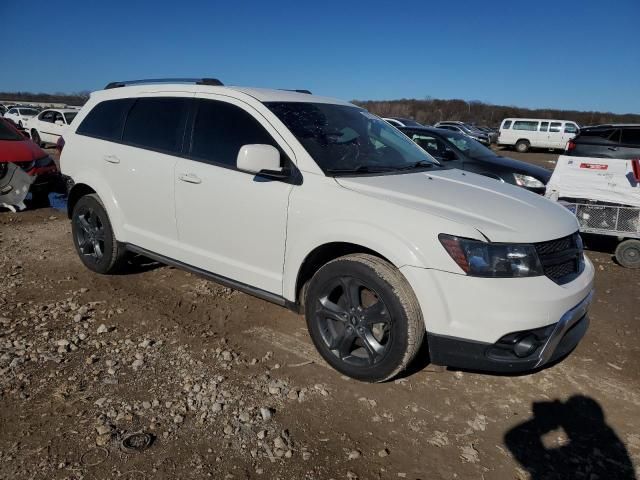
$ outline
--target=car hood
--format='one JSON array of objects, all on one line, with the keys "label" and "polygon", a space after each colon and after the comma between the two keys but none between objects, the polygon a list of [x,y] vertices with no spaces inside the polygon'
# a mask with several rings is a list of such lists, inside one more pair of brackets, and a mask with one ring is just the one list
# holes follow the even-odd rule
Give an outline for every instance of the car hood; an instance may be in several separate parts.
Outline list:
[{"label": "car hood", "polygon": [[340,177],[335,180],[343,187],[360,193],[389,201],[461,224],[474,227],[492,242],[503,242],[534,243],[563,237],[574,233],[578,228],[576,218],[560,205],[522,188],[499,182],[490,178],[454,169],[374,176]]},{"label": "car hood", "polygon": [[495,155],[477,156],[472,157],[472,160],[481,162],[485,162],[500,166],[512,170],[516,173],[520,173],[529,175],[541,181],[545,184],[550,180],[552,173],[550,170],[518,160],[506,157]]},{"label": "car hood", "polygon": [[0,140],[0,163],[13,162],[23,162],[37,160],[46,156],[47,154],[31,140],[24,139],[26,140]]}]

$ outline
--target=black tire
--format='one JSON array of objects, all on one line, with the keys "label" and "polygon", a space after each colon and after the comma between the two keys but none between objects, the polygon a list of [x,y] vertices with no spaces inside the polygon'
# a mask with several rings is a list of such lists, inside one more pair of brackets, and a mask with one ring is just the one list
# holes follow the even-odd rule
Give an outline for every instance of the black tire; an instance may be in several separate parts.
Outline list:
[{"label": "black tire", "polygon": [[111,274],[116,273],[124,266],[126,252],[123,246],[119,244],[115,237],[106,211],[97,194],[89,194],[80,198],[74,206],[72,214],[72,235],[75,248],[82,262],[88,269],[101,274]]},{"label": "black tire", "polygon": [[526,153],[530,148],[530,143],[526,140],[520,140],[516,143],[515,147],[516,151],[520,153]]},{"label": "black tire", "polygon": [[20,122],[19,120],[18,125],[20,128],[23,128],[23,124],[21,120]]},{"label": "black tire", "polygon": [[37,144],[35,145],[42,146],[42,144],[41,139],[37,130],[33,129],[31,132],[31,137],[33,142]]},{"label": "black tire", "polygon": [[305,299],[305,314],[310,335],[318,351],[331,366],[343,374],[361,381],[380,382],[391,379],[407,367],[420,348],[425,332],[425,326],[418,302],[410,286],[399,270],[384,260],[368,254],[352,254],[335,259],[319,269],[307,285]]},{"label": "black tire", "polygon": [[636,239],[628,239],[621,242],[617,247],[615,251],[615,257],[619,264],[624,267],[633,269],[640,268],[640,240]]}]

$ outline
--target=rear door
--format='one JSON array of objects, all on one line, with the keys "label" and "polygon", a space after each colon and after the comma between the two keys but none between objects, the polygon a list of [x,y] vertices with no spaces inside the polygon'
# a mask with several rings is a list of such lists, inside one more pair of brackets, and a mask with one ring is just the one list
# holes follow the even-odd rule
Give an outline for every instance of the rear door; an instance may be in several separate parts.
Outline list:
[{"label": "rear door", "polygon": [[181,251],[179,259],[185,263],[274,294],[281,295],[289,196],[294,185],[285,181],[269,179],[241,171],[236,168],[237,155],[242,146],[248,144],[270,144],[279,149],[284,167],[294,153],[268,122],[250,106],[229,97],[207,94],[197,99],[188,157],[179,159],[175,166],[175,207]]},{"label": "rear door", "polygon": [[192,95],[183,98],[172,92],[163,92],[136,98],[128,109],[120,142],[111,142],[104,144],[100,151],[103,176],[107,181],[119,206],[126,241],[138,246],[169,257],[174,258],[176,253],[177,232],[175,219],[173,174],[178,155],[182,153],[185,128]]}]

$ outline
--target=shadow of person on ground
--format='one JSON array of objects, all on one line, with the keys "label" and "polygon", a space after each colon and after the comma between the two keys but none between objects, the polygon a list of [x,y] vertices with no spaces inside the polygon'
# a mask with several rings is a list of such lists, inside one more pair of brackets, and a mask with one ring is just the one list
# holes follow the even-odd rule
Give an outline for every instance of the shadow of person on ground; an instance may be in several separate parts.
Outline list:
[{"label": "shadow of person on ground", "polygon": [[[513,428],[505,434],[505,443],[514,456],[531,475],[532,480],[553,479],[602,479],[635,480],[634,468],[628,453],[623,443],[611,427],[606,424],[603,410],[596,400],[585,396],[577,395],[570,398],[565,403],[558,401],[533,403],[533,418]],[[559,436],[564,436],[566,440],[559,445],[552,445]],[[551,437],[547,443],[543,438],[547,433]],[[557,430],[557,435],[549,434]]]}]

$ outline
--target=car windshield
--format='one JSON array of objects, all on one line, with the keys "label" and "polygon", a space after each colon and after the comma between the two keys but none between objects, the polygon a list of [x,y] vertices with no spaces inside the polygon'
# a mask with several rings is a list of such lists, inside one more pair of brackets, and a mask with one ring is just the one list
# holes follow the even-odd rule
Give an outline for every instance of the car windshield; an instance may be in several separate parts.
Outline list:
[{"label": "car windshield", "polygon": [[358,107],[353,106],[318,103],[286,102],[268,102],[266,106],[284,123],[326,174],[331,175],[362,173],[377,173],[433,167],[440,164],[435,159],[420,148],[405,135],[381,119]]},{"label": "car windshield", "polygon": [[64,115],[67,124],[71,124],[72,120],[74,119],[78,112],[65,112]]},{"label": "car windshield", "polygon": [[16,141],[25,140],[25,138],[8,125],[4,120],[0,120],[0,140],[9,141]]},{"label": "car windshield", "polygon": [[37,110],[28,108],[23,108],[19,109],[21,115],[31,116],[35,116],[38,112]]},{"label": "car windshield", "polygon": [[477,141],[461,134],[447,131],[446,133],[442,131],[442,136],[465,154],[470,157],[496,156],[494,152]]}]

